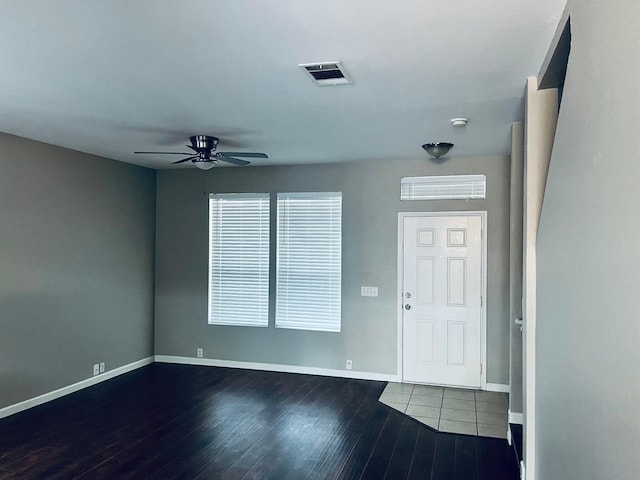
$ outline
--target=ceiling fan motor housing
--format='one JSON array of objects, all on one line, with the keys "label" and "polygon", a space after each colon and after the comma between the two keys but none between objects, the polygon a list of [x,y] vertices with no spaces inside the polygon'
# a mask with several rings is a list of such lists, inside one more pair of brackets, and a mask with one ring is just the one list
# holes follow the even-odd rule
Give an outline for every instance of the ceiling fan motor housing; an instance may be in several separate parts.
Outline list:
[{"label": "ceiling fan motor housing", "polygon": [[190,139],[193,149],[199,152],[210,152],[216,149],[219,139],[216,137],[205,135],[196,135],[190,137]]}]

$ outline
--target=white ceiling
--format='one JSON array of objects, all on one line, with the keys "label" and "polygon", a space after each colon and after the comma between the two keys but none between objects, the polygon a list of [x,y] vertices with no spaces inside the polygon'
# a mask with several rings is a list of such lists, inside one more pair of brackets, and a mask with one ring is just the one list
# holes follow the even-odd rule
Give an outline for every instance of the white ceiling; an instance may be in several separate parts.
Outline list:
[{"label": "white ceiling", "polygon": [[[164,169],[180,157],[132,155],[135,150],[185,151],[184,144],[192,134],[209,134],[222,138],[218,149],[266,152],[270,160],[253,159],[252,165],[407,159],[426,157],[419,145],[431,141],[453,141],[453,156],[509,154],[510,123],[522,118],[522,95],[526,77],[537,74],[564,8],[565,0],[481,0],[124,0],[96,1],[80,0],[2,2],[0,9],[0,131],[131,163]],[[317,87],[297,64],[341,60],[355,83],[347,86]],[[469,126],[458,130],[448,124],[450,117],[469,116]]]}]

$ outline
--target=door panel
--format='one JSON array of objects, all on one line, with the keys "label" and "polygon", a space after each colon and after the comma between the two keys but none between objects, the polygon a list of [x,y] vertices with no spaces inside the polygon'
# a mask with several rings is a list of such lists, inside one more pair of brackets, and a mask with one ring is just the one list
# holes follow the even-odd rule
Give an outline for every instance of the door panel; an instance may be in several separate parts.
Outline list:
[{"label": "door panel", "polygon": [[481,237],[482,219],[479,215],[459,216],[408,216],[403,218],[403,316],[402,320],[403,342],[403,380],[410,382],[461,386],[479,388],[481,383],[481,343],[482,241]]},{"label": "door panel", "polygon": [[433,305],[435,298],[434,284],[435,282],[435,257],[419,257],[418,260],[417,283],[416,287],[417,293],[417,302],[422,305]]},{"label": "door panel", "polygon": [[417,333],[418,355],[419,361],[423,363],[433,363],[435,346],[435,322],[426,320],[419,320],[417,323]]}]

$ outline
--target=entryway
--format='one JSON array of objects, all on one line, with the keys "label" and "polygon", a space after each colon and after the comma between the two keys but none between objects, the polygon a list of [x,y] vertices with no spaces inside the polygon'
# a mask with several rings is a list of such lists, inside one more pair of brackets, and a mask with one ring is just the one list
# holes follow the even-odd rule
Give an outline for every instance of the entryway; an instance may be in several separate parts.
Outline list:
[{"label": "entryway", "polygon": [[379,399],[380,402],[436,430],[444,432],[505,439],[507,435],[508,423],[508,398],[506,393],[479,391],[429,386],[393,383],[389,383]]},{"label": "entryway", "polygon": [[403,382],[482,389],[486,387],[485,363],[486,257],[486,245],[483,235],[483,227],[486,223],[486,212],[431,212],[427,213],[399,213],[399,292],[401,313],[399,317],[399,365]]}]

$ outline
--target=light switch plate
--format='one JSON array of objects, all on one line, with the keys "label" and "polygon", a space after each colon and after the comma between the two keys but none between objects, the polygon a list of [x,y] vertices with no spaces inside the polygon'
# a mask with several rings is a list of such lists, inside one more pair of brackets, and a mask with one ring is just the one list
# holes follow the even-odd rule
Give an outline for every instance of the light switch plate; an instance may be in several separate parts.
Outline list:
[{"label": "light switch plate", "polygon": [[365,286],[361,286],[361,296],[366,297],[378,297],[378,287]]}]

